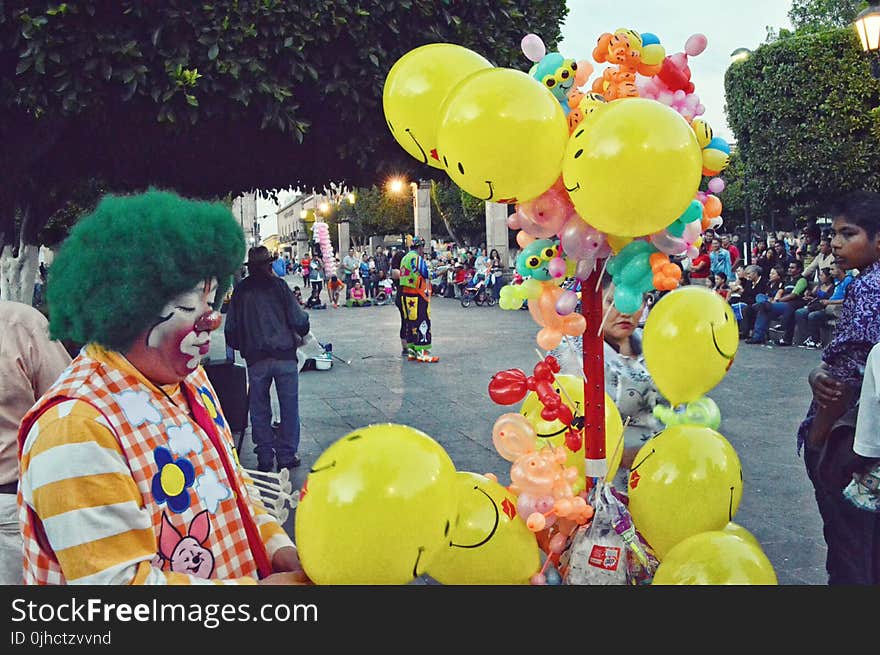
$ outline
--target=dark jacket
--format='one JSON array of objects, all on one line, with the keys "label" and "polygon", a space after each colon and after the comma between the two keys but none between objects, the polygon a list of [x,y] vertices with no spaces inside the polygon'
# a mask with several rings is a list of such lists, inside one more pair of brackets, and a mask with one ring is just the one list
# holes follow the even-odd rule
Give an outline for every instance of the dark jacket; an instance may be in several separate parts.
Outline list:
[{"label": "dark jacket", "polygon": [[755,285],[748,279],[743,280],[742,302],[750,305],[756,303],[756,296],[759,294],[769,295],[769,285],[767,277],[766,278],[763,274]]},{"label": "dark jacket", "polygon": [[295,360],[297,348],[310,329],[308,314],[302,310],[286,282],[280,278],[251,275],[243,280],[236,288],[229,303],[224,332],[227,346],[240,351],[249,366],[266,358]]}]

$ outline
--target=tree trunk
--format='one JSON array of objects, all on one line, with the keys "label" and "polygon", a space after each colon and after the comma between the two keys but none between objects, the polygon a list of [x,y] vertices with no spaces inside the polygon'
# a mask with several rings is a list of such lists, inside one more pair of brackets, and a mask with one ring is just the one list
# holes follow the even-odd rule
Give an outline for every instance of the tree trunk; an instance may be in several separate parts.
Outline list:
[{"label": "tree trunk", "polygon": [[19,249],[18,256],[14,256],[13,248],[10,244],[3,246],[0,256],[0,299],[25,303],[31,305],[33,298],[34,286],[39,263],[39,246],[22,243]]},{"label": "tree trunk", "polygon": [[431,197],[446,228],[448,234],[457,248],[459,245],[459,240],[452,229],[451,225],[446,214],[440,205],[437,195],[437,182],[432,180],[431,185]]}]

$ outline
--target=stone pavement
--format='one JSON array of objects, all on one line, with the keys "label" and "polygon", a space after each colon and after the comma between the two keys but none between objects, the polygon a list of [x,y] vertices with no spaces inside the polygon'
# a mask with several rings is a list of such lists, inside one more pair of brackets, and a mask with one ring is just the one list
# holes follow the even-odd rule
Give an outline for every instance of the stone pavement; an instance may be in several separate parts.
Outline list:
[{"label": "stone pavement", "polygon": [[[538,328],[527,311],[504,311],[497,307],[461,307],[458,300],[435,298],[432,302],[433,352],[442,358],[437,364],[419,364],[400,356],[399,317],[395,306],[310,310],[312,332],[321,343],[332,343],[336,358],[330,371],[305,371],[300,374],[301,457],[304,465],[295,470],[294,488],[302,486],[311,465],[327,446],[354,429],[376,422],[401,422],[426,432],[443,446],[458,470],[496,474],[501,482],[508,485],[510,464],[497,454],[491,440],[491,429],[498,416],[512,409],[494,404],[487,395],[488,382],[495,372],[514,367],[530,372],[538,358],[534,339]],[[825,549],[817,507],[801,458],[796,453],[795,430],[809,405],[810,391],[805,377],[819,361],[819,350],[754,346],[741,342],[735,363],[721,384],[709,393],[722,412],[721,433],[729,440],[741,460],[744,477],[744,494],[734,521],[754,533],[773,565],[781,585],[824,585],[827,580],[824,569]],[[256,460],[247,430],[240,457],[244,466],[255,467]],[[211,359],[222,359],[225,351],[221,327],[212,340]],[[284,527],[292,534],[293,515]]]}]

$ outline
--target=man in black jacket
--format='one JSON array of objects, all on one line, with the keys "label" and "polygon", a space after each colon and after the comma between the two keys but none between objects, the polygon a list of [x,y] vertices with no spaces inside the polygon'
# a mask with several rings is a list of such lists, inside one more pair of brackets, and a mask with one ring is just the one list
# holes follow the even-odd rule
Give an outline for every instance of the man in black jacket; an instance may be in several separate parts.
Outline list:
[{"label": "man in black jacket", "polygon": [[736,303],[735,312],[738,308],[742,317],[739,325],[740,337],[744,339],[749,338],[754,322],[758,302],[757,295],[767,296],[769,289],[768,282],[760,266],[752,264],[746,267],[745,274],[742,284],[742,290],[740,302]]},{"label": "man in black jacket", "polygon": [[[299,466],[301,462],[297,454],[300,437],[300,427],[298,407],[298,372],[297,349],[310,327],[308,314],[302,310],[286,282],[273,274],[272,257],[265,245],[249,249],[246,265],[250,273],[235,289],[229,304],[224,331],[227,345],[240,352],[246,361],[249,381],[248,394],[252,433],[260,471],[271,471],[277,465],[278,470]],[[280,407],[281,423],[276,435],[271,426],[270,387],[274,380]]]}]

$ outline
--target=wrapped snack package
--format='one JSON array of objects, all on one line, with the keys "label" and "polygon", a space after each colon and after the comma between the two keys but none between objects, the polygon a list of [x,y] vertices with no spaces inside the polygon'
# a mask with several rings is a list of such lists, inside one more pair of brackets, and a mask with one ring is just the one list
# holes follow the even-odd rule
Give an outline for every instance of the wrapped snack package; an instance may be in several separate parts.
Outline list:
[{"label": "wrapped snack package", "polygon": [[[627,585],[627,548],[624,539],[615,529],[616,509],[606,501],[604,492],[597,492],[592,502],[595,512],[591,523],[577,530],[570,548],[566,553],[568,561],[564,584],[575,585]],[[606,485],[601,485],[597,489],[603,489]]]}]

